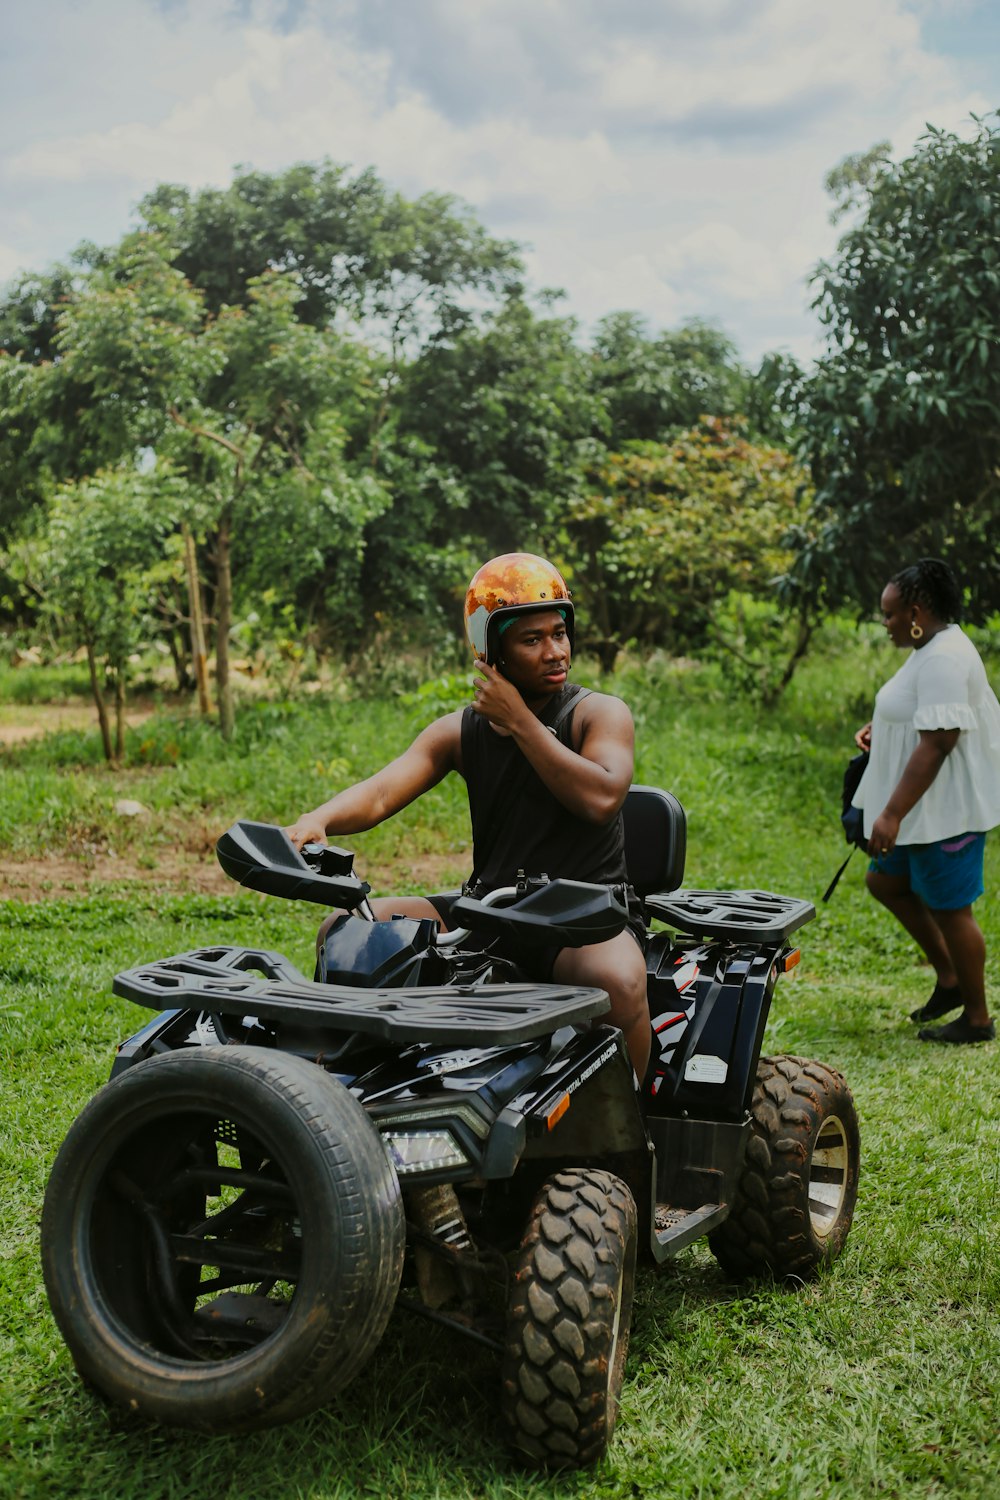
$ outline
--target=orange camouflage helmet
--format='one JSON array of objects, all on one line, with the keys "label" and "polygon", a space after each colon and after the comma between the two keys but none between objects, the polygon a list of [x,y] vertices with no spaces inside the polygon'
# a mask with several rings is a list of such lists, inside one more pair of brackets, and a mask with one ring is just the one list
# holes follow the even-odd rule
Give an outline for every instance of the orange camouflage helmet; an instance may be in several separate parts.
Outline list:
[{"label": "orange camouflage helmet", "polygon": [[559,610],[564,616],[571,646],[574,634],[574,610],[569,589],[557,569],[545,559],[529,553],[508,553],[491,559],[476,572],[467,590],[464,611],[466,633],[473,653],[493,665],[498,654],[499,628],[503,620],[520,613],[547,608]]}]

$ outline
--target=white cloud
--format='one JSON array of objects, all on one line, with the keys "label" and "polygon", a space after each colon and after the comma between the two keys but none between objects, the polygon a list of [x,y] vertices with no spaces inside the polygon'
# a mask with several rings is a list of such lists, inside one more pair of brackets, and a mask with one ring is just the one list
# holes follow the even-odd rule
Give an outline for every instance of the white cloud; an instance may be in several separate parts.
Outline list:
[{"label": "white cloud", "polygon": [[528,272],[538,285],[572,288],[571,301],[561,310],[573,313],[587,328],[611,311],[624,308],[640,311],[654,328],[674,326],[693,310],[658,261],[658,246],[655,240],[641,245],[624,238],[611,243],[585,235],[568,237],[555,232],[540,235],[526,257]]},{"label": "white cloud", "polygon": [[327,154],[362,166],[373,160],[388,176],[455,192],[477,203],[495,197],[548,206],[578,204],[615,185],[621,170],[607,141],[596,131],[579,138],[538,134],[516,119],[488,120],[468,129],[450,122],[425,99],[410,93],[387,103],[384,69],[341,48],[314,28],[285,36],[253,29],[242,35],[242,56],[201,94],[184,100],[156,123],[129,121],[106,130],[39,141],[12,156],[7,168],[11,177],[73,182],[120,177],[143,187],[168,177],[194,184],[225,182],[239,159],[268,167]]},{"label": "white cloud", "polygon": [[0,283],[8,280],[14,276],[21,267],[22,263],[20,255],[13,247],[0,242]]},{"label": "white cloud", "polygon": [[779,258],[771,246],[745,234],[731,224],[715,221],[705,223],[679,239],[662,258],[677,282],[691,277],[701,283],[708,282],[719,292],[731,298],[778,297],[789,282],[787,257]]}]

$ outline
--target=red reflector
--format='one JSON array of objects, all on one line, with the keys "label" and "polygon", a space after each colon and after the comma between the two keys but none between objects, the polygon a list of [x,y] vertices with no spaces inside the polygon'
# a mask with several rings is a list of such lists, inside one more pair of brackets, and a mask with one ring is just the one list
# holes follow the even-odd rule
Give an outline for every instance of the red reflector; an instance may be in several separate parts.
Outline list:
[{"label": "red reflector", "polygon": [[782,965],[783,972],[787,972],[800,962],[801,952],[798,948],[786,955]]}]

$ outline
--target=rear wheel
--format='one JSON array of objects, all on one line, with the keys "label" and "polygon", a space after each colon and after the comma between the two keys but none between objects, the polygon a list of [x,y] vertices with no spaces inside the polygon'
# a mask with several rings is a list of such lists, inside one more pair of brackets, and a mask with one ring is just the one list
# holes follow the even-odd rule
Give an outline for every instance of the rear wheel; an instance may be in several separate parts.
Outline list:
[{"label": "rear wheel", "polygon": [[517,1259],[508,1310],[502,1398],[504,1420],[513,1446],[547,1469],[577,1467],[596,1463],[608,1449],[615,1425],[629,1339],[636,1256],[637,1218],[633,1197],[623,1180],[605,1171],[579,1169],[560,1172],[546,1182],[536,1196]]},{"label": "rear wheel", "polygon": [[852,1095],[842,1075],[821,1063],[787,1055],[760,1059],[752,1104],[752,1131],[731,1214],[709,1237],[710,1248],[726,1271],[739,1276],[770,1274],[787,1278],[809,1278],[837,1257],[849,1232],[857,1195],[860,1149],[857,1117]]},{"label": "rear wheel", "polygon": [[321,1068],[294,1057],[255,1048],[223,1047],[163,1054],[131,1067],[94,1097],[72,1128],[57,1157],[47,1189],[42,1225],[42,1263],[52,1310],[80,1372],[111,1401],[170,1425],[220,1432],[284,1422],[323,1404],[352,1378],[380,1339],[399,1288],[405,1230],[399,1186],[375,1129],[356,1100]]}]

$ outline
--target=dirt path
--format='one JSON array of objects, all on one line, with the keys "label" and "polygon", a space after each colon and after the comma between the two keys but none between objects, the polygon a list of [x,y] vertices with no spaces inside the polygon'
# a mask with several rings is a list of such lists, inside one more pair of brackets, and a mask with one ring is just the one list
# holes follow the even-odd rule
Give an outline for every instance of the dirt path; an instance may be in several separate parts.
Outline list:
[{"label": "dirt path", "polygon": [[[72,731],[90,732],[98,729],[96,710],[86,704],[23,704],[0,705],[0,745],[15,745],[50,733]],[[127,712],[125,717],[127,726],[134,729],[150,717],[152,710],[148,708],[136,708]]]},{"label": "dirt path", "polygon": [[[98,853],[92,856],[42,855],[32,860],[0,857],[0,901],[38,902],[48,900],[79,899],[109,886],[131,889],[145,899],[157,895],[174,896],[186,893],[209,895],[234,895],[237,888],[218,865],[211,851],[199,853],[175,849],[143,856],[141,862],[128,851],[121,855]],[[378,871],[379,891],[388,892],[395,889],[442,890],[458,885],[455,854],[424,854],[411,859],[398,859]]]},{"label": "dirt path", "polygon": [[130,887],[148,894],[160,893],[175,895],[184,892],[203,894],[232,894],[233,886],[213,859],[201,858],[180,852],[163,855],[150,869],[148,860],[141,865],[131,856],[100,855],[90,858],[76,858],[59,855],[45,855],[33,860],[0,859],[0,898],[26,902],[79,898],[110,884]]}]

